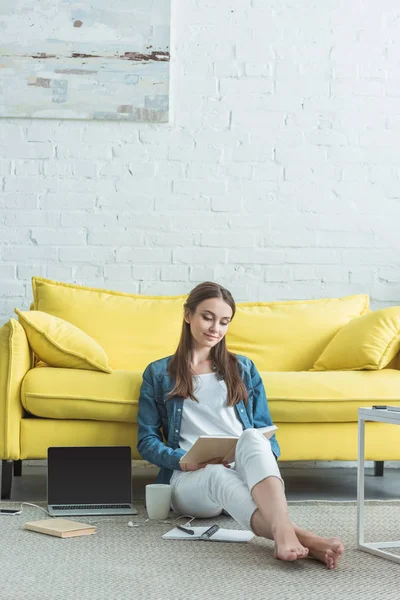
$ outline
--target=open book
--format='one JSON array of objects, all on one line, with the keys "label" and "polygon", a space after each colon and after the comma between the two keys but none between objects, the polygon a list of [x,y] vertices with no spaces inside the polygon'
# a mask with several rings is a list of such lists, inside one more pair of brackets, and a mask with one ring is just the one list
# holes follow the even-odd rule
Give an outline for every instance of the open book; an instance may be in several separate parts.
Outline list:
[{"label": "open book", "polygon": [[[223,463],[224,462],[232,463],[235,459],[235,450],[237,442],[239,438],[235,436],[229,436],[225,435],[217,436],[212,436],[204,435],[198,437],[196,441],[189,450],[180,460],[180,464],[197,464],[210,461]],[[277,426],[273,425],[257,429],[269,439],[277,429]]]}]

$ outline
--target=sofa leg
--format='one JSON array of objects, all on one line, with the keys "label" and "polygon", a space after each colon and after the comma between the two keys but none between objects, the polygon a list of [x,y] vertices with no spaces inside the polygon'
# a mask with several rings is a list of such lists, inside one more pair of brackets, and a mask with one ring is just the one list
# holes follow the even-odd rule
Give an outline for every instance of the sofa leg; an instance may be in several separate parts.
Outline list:
[{"label": "sofa leg", "polygon": [[374,476],[383,476],[384,472],[384,461],[375,461],[374,464]]},{"label": "sofa leg", "polygon": [[9,460],[2,460],[1,487],[1,500],[10,499],[11,495],[12,480],[13,468],[13,461]]},{"label": "sofa leg", "polygon": [[13,472],[14,476],[18,476],[18,477],[22,476],[22,461],[20,460],[14,460],[14,465]]}]

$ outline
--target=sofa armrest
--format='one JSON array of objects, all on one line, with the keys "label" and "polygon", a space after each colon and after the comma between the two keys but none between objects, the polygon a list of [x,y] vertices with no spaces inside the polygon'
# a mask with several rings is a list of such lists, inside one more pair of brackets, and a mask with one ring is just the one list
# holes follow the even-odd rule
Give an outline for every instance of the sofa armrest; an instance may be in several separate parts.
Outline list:
[{"label": "sofa armrest", "polygon": [[26,374],[32,366],[32,353],[24,330],[16,319],[10,319],[0,330],[0,458],[17,460],[20,456],[20,423],[24,411],[21,401],[21,384]]}]

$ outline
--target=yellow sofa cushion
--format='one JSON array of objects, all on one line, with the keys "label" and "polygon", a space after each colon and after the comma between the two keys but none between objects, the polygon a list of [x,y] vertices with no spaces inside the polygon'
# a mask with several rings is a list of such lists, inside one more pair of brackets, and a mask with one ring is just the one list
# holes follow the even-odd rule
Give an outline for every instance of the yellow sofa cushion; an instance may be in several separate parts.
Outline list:
[{"label": "yellow sofa cushion", "polygon": [[[378,371],[345,372],[341,371],[321,372],[269,372],[261,373],[265,387],[273,420],[277,423],[334,423],[357,422],[357,411],[360,406],[370,406],[378,404],[400,405],[400,371],[385,369]],[[21,402],[27,411],[35,416],[48,419],[137,423],[138,402],[142,376],[142,372],[118,370],[109,375],[95,371],[60,369],[44,367],[31,369],[24,379],[21,392]]]},{"label": "yellow sofa cushion", "polygon": [[107,373],[111,372],[106,354],[99,344],[88,335],[75,326],[60,318],[53,316],[41,311],[22,311],[15,309],[20,323],[24,329],[31,348],[38,358],[53,367],[60,367],[80,369],[99,370]]},{"label": "yellow sofa cushion", "polygon": [[183,319],[183,305],[187,296],[155,296],[135,295],[65,283],[34,277],[33,280],[34,308],[61,318],[77,326],[98,342],[107,354],[112,369],[142,370],[152,361],[175,352],[179,338]]},{"label": "yellow sofa cushion", "polygon": [[[378,371],[365,371],[285,372],[270,372],[261,374],[264,384],[272,417],[275,423],[334,423],[357,422],[358,407],[371,407],[377,404],[400,406],[400,372],[392,369],[385,369]],[[277,433],[279,440],[279,429]]]},{"label": "yellow sofa cushion", "polygon": [[47,367],[30,369],[23,382],[21,393],[21,401],[26,411],[38,417],[66,420],[73,419],[88,421],[93,420],[126,423],[137,423],[138,400],[140,388],[142,381],[142,373],[131,371],[114,371],[109,375],[99,372],[84,370],[75,370]]},{"label": "yellow sofa cushion", "polygon": [[312,371],[335,370],[376,370],[385,368],[400,350],[400,305],[381,309],[351,321],[338,332],[327,346],[313,366]]},{"label": "yellow sofa cushion", "polygon": [[345,325],[352,319],[366,313],[369,309],[369,296],[360,294],[341,298],[264,303],[260,302],[238,303],[236,314],[230,325],[227,337],[228,348],[235,353],[246,355],[254,361],[260,371],[300,371],[309,370],[323,350],[341,327]]}]

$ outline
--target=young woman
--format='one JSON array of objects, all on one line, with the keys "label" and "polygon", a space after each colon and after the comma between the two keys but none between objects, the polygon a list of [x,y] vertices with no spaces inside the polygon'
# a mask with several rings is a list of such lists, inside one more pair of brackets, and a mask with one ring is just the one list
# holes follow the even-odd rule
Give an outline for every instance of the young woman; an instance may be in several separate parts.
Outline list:
[{"label": "young woman", "polygon": [[[151,363],[144,372],[139,402],[138,427],[138,451],[144,459],[160,467],[158,482],[172,484],[172,505],[175,512],[201,518],[212,518],[225,511],[239,523],[258,535],[275,541],[275,557],[288,562],[310,556],[321,561],[330,569],[335,568],[344,549],[340,540],[336,538],[325,539],[300,528],[290,520],[282,479],[277,463],[280,451],[275,435],[269,441],[258,429],[272,424],[262,380],[253,362],[247,358],[227,352],[225,337],[229,324],[235,313],[235,303],[229,291],[216,283],[206,282],[194,287],[184,306],[184,317],[181,336],[175,355]],[[183,466],[178,462],[200,435],[214,435],[218,434],[240,436],[236,448],[235,461],[232,465],[207,463]]]}]

